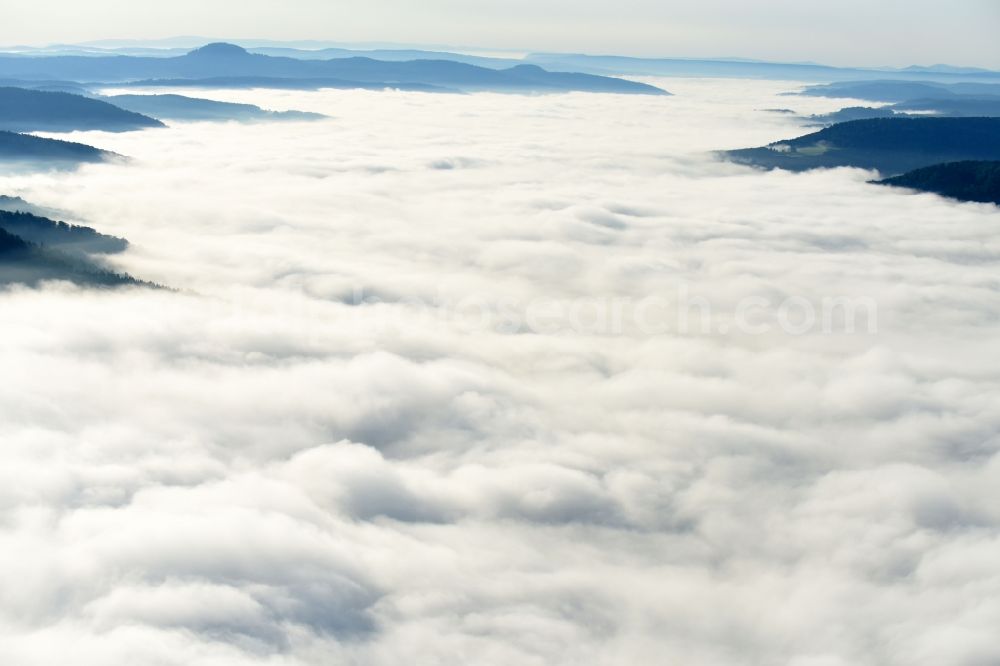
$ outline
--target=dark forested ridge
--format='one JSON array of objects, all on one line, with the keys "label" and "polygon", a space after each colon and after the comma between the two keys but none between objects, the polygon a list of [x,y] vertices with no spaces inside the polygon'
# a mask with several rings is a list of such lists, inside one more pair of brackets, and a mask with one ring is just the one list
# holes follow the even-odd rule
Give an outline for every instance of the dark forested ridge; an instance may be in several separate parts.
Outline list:
[{"label": "dark forested ridge", "polygon": [[0,210],[0,228],[32,243],[82,253],[97,253],[102,254],[122,252],[129,246],[125,239],[100,234],[91,227],[72,225],[27,212],[20,212]]},{"label": "dark forested ridge", "polygon": [[83,144],[22,134],[0,130],[0,162],[32,163],[45,167],[54,167],[58,168],[76,165],[82,163],[96,163],[121,157],[116,154]]},{"label": "dark forested ridge", "polygon": [[[124,239],[103,235],[88,227],[74,226],[27,212],[0,210],[0,285],[19,284],[35,285],[45,280],[64,280],[87,286],[151,285],[108,268],[97,255],[120,252],[128,247]],[[31,206],[16,197],[2,197],[4,201]]]},{"label": "dark forested ridge", "polygon": [[777,168],[799,171],[817,168],[852,167],[877,170],[889,176],[940,163],[973,160],[1000,160],[1000,118],[878,118],[840,123],[816,132],[793,139],[775,142],[764,147],[727,151],[724,156],[739,163],[765,168]]},{"label": "dark forested ridge", "polygon": [[81,130],[125,131],[164,126],[161,122],[141,114],[126,110],[100,100],[64,92],[53,92],[11,87],[0,87],[0,130],[19,132],[41,131],[58,132]]},{"label": "dark forested ridge", "polygon": [[877,182],[881,184],[934,193],[963,201],[1000,204],[1000,161],[964,161],[930,166]]},{"label": "dark forested ridge", "polygon": [[146,284],[130,276],[112,271],[85,257],[63,252],[31,243],[0,228],[0,285],[21,284],[32,286],[42,281],[53,280],[65,280],[81,285],[106,287],[128,285],[142,285]]}]

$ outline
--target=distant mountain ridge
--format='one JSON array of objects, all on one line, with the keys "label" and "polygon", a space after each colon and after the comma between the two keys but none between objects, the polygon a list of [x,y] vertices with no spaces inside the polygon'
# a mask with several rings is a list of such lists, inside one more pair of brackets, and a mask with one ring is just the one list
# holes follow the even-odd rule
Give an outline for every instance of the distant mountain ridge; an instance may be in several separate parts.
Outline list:
[{"label": "distant mountain ridge", "polygon": [[888,106],[877,107],[859,106],[847,107],[836,112],[811,116],[807,119],[817,124],[830,124],[852,120],[892,117],[919,117],[929,115],[944,117],[1000,117],[1000,84],[968,83],[944,84],[894,80],[852,81],[810,86],[803,91],[785,94],[794,95],[860,99],[875,102],[889,102]]},{"label": "distant mountain ridge", "polygon": [[892,77],[923,81],[1000,81],[1000,72],[967,68],[951,68],[947,70],[917,67],[904,69],[836,67],[811,63],[780,63],[731,58],[646,58],[625,56],[551,53],[531,53],[524,60],[554,70],[568,70],[609,75],[682,76],[773,79],[800,81],[834,81],[884,79]]},{"label": "distant mountain ridge", "polygon": [[830,125],[857,120],[861,120],[879,118],[888,118],[900,116],[905,116],[905,114],[899,114],[891,107],[847,107],[837,111],[825,114],[815,114],[804,118],[812,125]]},{"label": "distant mountain ridge", "polygon": [[297,111],[269,111],[252,104],[231,103],[172,94],[159,94],[139,95],[125,94],[105,97],[105,101],[118,107],[161,119],[198,121],[199,120],[235,120],[245,122],[273,120],[317,120],[327,117],[321,114]]},{"label": "distant mountain ridge", "polygon": [[879,118],[906,117],[1000,117],[1000,97],[990,98],[977,98],[962,96],[956,96],[949,98],[906,101],[882,107],[848,107],[832,113],[813,115],[806,118],[814,124],[828,125],[855,120]]},{"label": "distant mountain ridge", "polygon": [[95,83],[122,83],[142,80],[220,79],[230,77],[246,77],[305,80],[338,80],[345,83],[357,82],[372,85],[410,84],[436,86],[467,91],[544,92],[577,91],[664,95],[665,91],[650,85],[613,77],[547,71],[535,65],[519,65],[501,70],[448,60],[383,61],[362,57],[310,60],[254,54],[232,44],[217,43],[204,46],[182,56],[163,58],[131,56],[57,56],[35,57],[0,55],[0,79],[55,80]]},{"label": "distant mountain ridge", "polygon": [[1000,95],[1000,80],[995,83],[959,82],[955,83],[921,82],[893,79],[883,79],[871,81],[843,81],[822,85],[810,86],[800,92],[787,94],[793,95],[859,99],[880,102],[897,103],[916,100],[959,98],[965,97],[986,98]]},{"label": "distant mountain ridge", "polygon": [[308,60],[361,57],[384,61],[439,60],[448,60],[493,69],[506,69],[525,62],[519,58],[488,57],[436,50],[404,49],[352,49],[332,47],[317,49],[301,49],[272,46],[246,47],[248,51],[265,55],[288,57]]},{"label": "distant mountain ridge", "polygon": [[198,79],[177,78],[173,79],[147,79],[116,83],[91,84],[105,88],[123,89],[146,88],[201,88],[234,89],[264,88],[298,90],[332,89],[381,91],[388,89],[416,92],[441,93],[462,93],[458,89],[419,83],[387,83],[356,81],[332,78],[292,78],[245,76],[226,76]]},{"label": "distant mountain ridge", "polygon": [[[808,62],[779,62],[733,57],[642,57],[596,54],[552,53],[478,53],[441,45],[418,46],[372,43],[366,44],[311,41],[234,40],[251,53],[308,60],[360,57],[384,61],[447,60],[493,69],[506,69],[519,64],[534,64],[556,71],[567,71],[616,76],[629,75],[769,78],[808,81],[833,81],[896,78],[924,81],[1000,81],[1000,72],[982,68],[947,65],[911,66],[899,68],[881,67],[840,67]],[[18,55],[71,55],[89,57],[124,55],[164,58],[180,56],[200,45],[227,40],[191,37],[146,41],[116,40],[44,47],[24,47],[16,49]]]}]

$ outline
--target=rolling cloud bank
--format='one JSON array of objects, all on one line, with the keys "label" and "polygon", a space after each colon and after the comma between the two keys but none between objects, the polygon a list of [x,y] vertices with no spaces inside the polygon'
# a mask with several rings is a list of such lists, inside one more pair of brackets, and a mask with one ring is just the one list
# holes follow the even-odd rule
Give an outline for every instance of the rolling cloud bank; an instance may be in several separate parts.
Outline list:
[{"label": "rolling cloud bank", "polygon": [[[979,665],[1000,663],[1000,355],[999,209],[871,185],[873,171],[764,172],[717,160],[714,151],[802,134],[797,118],[760,110],[788,105],[789,82],[675,79],[669,96],[573,93],[541,96],[351,91],[198,90],[198,97],[325,115],[322,119],[263,124],[182,122],[129,133],[74,132],[61,137],[132,158],[128,163],[85,164],[77,172],[3,173],[0,191],[73,216],[131,245],[108,260],[115,269],[173,289],[86,290],[63,283],[0,291],[0,663],[22,666],[400,664],[786,664],[792,666]],[[804,96],[793,101],[799,115],[830,113],[842,101]]]}]

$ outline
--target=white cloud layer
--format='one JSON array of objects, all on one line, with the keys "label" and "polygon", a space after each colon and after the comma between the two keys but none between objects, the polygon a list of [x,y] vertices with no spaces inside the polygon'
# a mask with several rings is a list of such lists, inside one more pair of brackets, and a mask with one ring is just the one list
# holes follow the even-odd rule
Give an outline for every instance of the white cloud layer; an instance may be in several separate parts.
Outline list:
[{"label": "white cloud layer", "polygon": [[[305,124],[186,124],[140,133],[73,136],[135,157],[132,165],[87,167],[77,173],[0,176],[0,191],[77,213],[97,228],[134,242],[117,266],[179,291],[86,292],[64,285],[0,293],[0,664],[41,665],[596,664],[982,665],[1000,662],[1000,501],[999,213],[993,208],[873,187],[862,172],[760,173],[711,160],[712,149],[756,145],[800,133],[792,119],[758,110],[790,104],[781,82],[673,81],[674,97],[447,95],[352,92],[218,92],[216,98],[329,113],[332,120]],[[502,314],[537,305],[571,308],[679,295],[712,308],[711,329],[681,331],[677,309],[662,309],[664,329],[651,334],[627,321],[618,332],[576,324],[543,331]],[[877,303],[877,331],[720,332],[751,296],[771,303],[867,298]],[[801,112],[833,109],[833,100],[792,98]],[[778,321],[771,306],[755,310],[756,323]]]}]

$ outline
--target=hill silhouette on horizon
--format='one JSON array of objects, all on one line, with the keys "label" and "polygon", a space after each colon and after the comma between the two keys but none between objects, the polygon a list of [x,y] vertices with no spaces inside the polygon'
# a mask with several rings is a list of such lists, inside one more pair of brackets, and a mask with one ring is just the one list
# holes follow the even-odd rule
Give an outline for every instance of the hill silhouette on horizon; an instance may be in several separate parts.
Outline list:
[{"label": "hill silhouette on horizon", "polygon": [[664,95],[665,91],[650,85],[613,77],[566,72],[550,72],[536,65],[519,65],[499,70],[451,60],[382,61],[366,57],[335,58],[324,60],[309,60],[252,53],[231,43],[212,43],[175,57],[111,56],[62,56],[32,57],[0,55],[0,78],[37,81],[54,80],[90,83],[121,83],[141,81],[243,78],[306,80],[332,80],[364,86],[421,85],[469,91],[528,92],[558,92],[577,91]]}]

